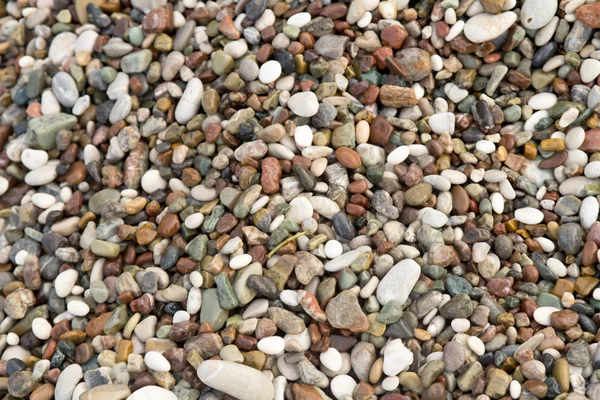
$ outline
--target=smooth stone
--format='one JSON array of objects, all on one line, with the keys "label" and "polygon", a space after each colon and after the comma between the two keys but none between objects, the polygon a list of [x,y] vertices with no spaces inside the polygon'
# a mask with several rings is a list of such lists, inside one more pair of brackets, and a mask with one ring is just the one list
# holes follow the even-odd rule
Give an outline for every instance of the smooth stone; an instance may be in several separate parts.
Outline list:
[{"label": "smooth stone", "polygon": [[527,104],[535,110],[546,110],[550,108],[557,103],[557,96],[553,93],[537,93],[530,98]]},{"label": "smooth stone", "polygon": [[418,280],[421,272],[420,266],[413,260],[406,259],[401,261],[391,268],[381,281],[377,289],[377,298],[382,305],[394,300],[400,304],[404,304]]},{"label": "smooth stone", "polygon": [[201,80],[197,78],[193,78],[188,83],[179,101],[175,110],[175,119],[181,124],[187,124],[199,111],[202,101],[202,97],[204,92]]},{"label": "smooth stone", "polygon": [[146,400],[150,399],[171,400],[178,400],[177,395],[171,391],[158,386],[149,385],[141,388],[132,393],[126,400]]},{"label": "smooth stone", "polygon": [[540,324],[546,326],[551,326],[551,315],[552,313],[560,311],[558,308],[547,306],[543,307],[540,307],[535,310],[533,314],[534,320]]},{"label": "smooth stone", "polygon": [[535,30],[543,27],[549,23],[555,15],[558,7],[558,0],[526,0],[521,8],[520,21],[524,27],[530,30]]},{"label": "smooth stone", "polygon": [[594,81],[600,74],[600,61],[595,59],[588,58],[584,60],[581,64],[580,68],[580,72],[581,80],[585,83],[589,83]]},{"label": "smooth stone", "polygon": [[319,103],[316,95],[312,92],[300,92],[291,96],[288,101],[287,105],[292,112],[296,115],[303,117],[311,117],[317,113],[319,108]]},{"label": "smooth stone", "polygon": [[467,39],[475,43],[481,43],[494,40],[508,30],[512,24],[516,21],[517,16],[513,11],[508,11],[500,14],[494,14],[482,13],[470,18],[466,23],[463,31]]},{"label": "smooth stone", "polygon": [[48,56],[52,62],[56,65],[60,65],[73,55],[75,46],[78,36],[71,32],[62,32],[55,36],[52,41],[48,52]]},{"label": "smooth stone", "polygon": [[198,376],[202,382],[211,387],[241,400],[273,400],[274,394],[274,386],[268,377],[263,373],[245,365],[225,361],[215,360],[204,360],[198,367],[197,372]]},{"label": "smooth stone", "polygon": [[449,133],[451,136],[454,132],[455,128],[455,117],[454,113],[438,113],[431,116],[428,122],[429,126],[433,132],[440,134]]},{"label": "smooth stone", "polygon": [[75,364],[71,364],[62,371],[57,381],[54,395],[56,400],[70,400],[77,385],[83,376],[83,372],[81,366]]},{"label": "smooth stone", "polygon": [[535,208],[531,207],[526,207],[519,209],[515,210],[515,217],[518,221],[523,223],[532,225],[537,224],[543,221],[544,217],[543,213],[539,210]]}]

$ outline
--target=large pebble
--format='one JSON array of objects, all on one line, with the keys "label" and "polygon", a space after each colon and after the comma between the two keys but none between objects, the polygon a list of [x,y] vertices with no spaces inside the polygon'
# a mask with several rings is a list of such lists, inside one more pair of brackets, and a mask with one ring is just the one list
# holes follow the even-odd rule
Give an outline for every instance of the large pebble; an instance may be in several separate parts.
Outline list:
[{"label": "large pebble", "polygon": [[253,368],[244,365],[226,361],[214,360],[205,360],[198,365],[197,374],[201,381],[208,386],[241,400],[273,400],[274,394],[274,388],[270,379],[263,373]]},{"label": "large pebble", "polygon": [[507,31],[510,27],[517,19],[517,15],[512,11],[508,11],[500,14],[494,14],[482,13],[470,18],[466,23],[464,27],[464,34],[469,40],[475,43],[482,43],[495,39]]},{"label": "large pebble", "polygon": [[[384,305],[393,300],[397,301],[400,304],[404,304],[407,300],[412,290],[419,278],[421,271],[420,266],[413,260],[403,260],[393,266],[383,278],[377,288],[377,298],[380,303]],[[327,263],[325,267],[327,270]]]}]

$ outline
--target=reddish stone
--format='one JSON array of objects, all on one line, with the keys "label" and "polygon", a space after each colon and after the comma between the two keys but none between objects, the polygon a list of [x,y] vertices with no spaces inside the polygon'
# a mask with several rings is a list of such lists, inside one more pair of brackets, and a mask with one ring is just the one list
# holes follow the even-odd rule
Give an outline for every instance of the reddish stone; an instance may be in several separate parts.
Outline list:
[{"label": "reddish stone", "polygon": [[342,3],[335,3],[326,6],[321,10],[320,14],[321,16],[330,18],[334,20],[340,19],[346,15],[348,8],[346,4]]},{"label": "reddish stone", "polygon": [[266,157],[262,162],[261,184],[263,188],[263,192],[266,194],[273,194],[278,192],[280,187],[280,182],[282,175],[282,169],[278,159],[274,157]]},{"label": "reddish stone", "polygon": [[595,221],[592,225],[587,235],[587,241],[592,241],[596,243],[596,245],[600,245],[600,223],[599,221]]},{"label": "reddish stone", "polygon": [[527,282],[536,283],[538,283],[537,282],[539,278],[539,272],[537,268],[535,266],[531,265],[526,265],[528,266],[523,267],[523,281]]},{"label": "reddish stone", "polygon": [[359,180],[352,182],[347,188],[349,193],[363,193],[367,191],[368,189],[368,185],[367,181],[363,179],[359,179]]},{"label": "reddish stone", "polygon": [[408,36],[408,32],[404,28],[397,25],[393,25],[383,29],[380,34],[381,40],[385,46],[389,46],[394,49],[399,49],[402,45]]},{"label": "reddish stone", "polygon": [[70,167],[62,178],[70,185],[74,186],[84,181],[87,176],[87,171],[83,162],[81,161],[75,161]]},{"label": "reddish stone", "polygon": [[351,169],[356,169],[361,167],[362,163],[359,154],[355,151],[347,147],[339,147],[335,152],[336,159],[345,167]]},{"label": "reddish stone", "polygon": [[369,143],[384,147],[388,144],[391,135],[393,131],[392,125],[388,122],[381,116],[376,116],[373,120],[370,125],[370,130]]},{"label": "reddish stone", "polygon": [[585,135],[585,139],[580,149],[584,151],[588,151],[592,152],[596,151],[600,151],[600,129],[596,128],[587,131]]},{"label": "reddish stone", "polygon": [[600,3],[595,3],[584,5],[576,9],[576,15],[577,19],[586,25],[592,28],[600,28]]},{"label": "reddish stone", "polygon": [[511,294],[512,292],[512,287],[514,283],[514,277],[508,277],[506,278],[493,278],[487,281],[487,285],[489,292],[498,297],[503,298]]},{"label": "reddish stone", "polygon": [[240,38],[240,33],[235,26],[235,25],[231,16],[227,14],[222,18],[219,27],[219,31],[223,34],[230,39],[236,40]]},{"label": "reddish stone", "polygon": [[166,8],[154,8],[147,13],[142,22],[142,28],[144,32],[151,33],[161,33],[167,31],[168,24],[169,18],[168,12]]},{"label": "reddish stone", "polygon": [[570,310],[563,310],[552,313],[550,317],[551,319],[551,325],[555,328],[562,329],[560,330],[565,330],[577,325],[579,319],[579,315],[575,312]]},{"label": "reddish stone", "polygon": [[157,231],[160,236],[168,238],[173,236],[180,230],[181,224],[177,215],[168,213],[163,217],[158,227]]},{"label": "reddish stone", "polygon": [[588,241],[584,246],[582,252],[582,262],[584,266],[593,265],[598,261],[597,255],[598,247],[596,243],[592,241]]},{"label": "reddish stone", "polygon": [[385,69],[386,67],[385,60],[387,57],[391,57],[393,56],[393,52],[392,48],[388,46],[384,46],[373,53],[373,57],[375,61],[375,65],[376,65],[378,69]]}]

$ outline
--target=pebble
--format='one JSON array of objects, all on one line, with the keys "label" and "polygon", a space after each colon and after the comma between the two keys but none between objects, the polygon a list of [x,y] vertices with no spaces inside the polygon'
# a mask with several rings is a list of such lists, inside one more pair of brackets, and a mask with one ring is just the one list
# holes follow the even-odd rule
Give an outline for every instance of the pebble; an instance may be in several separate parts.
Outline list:
[{"label": "pebble", "polygon": [[160,353],[156,351],[148,351],[144,356],[144,362],[146,366],[150,369],[154,371],[161,372],[167,372],[171,370],[171,366],[168,360]]},{"label": "pebble", "polygon": [[301,117],[311,117],[317,113],[319,108],[319,103],[316,95],[312,92],[303,92],[301,93],[296,93],[290,97],[287,104],[291,111],[295,114]]},{"label": "pebble", "polygon": [[70,269],[60,273],[56,278],[55,283],[55,288],[57,296],[63,298],[68,296],[77,282],[78,277],[78,273],[75,269]]},{"label": "pebble", "polygon": [[525,28],[533,30],[542,28],[549,23],[554,16],[558,7],[558,2],[555,0],[551,0],[547,2],[538,0],[526,0],[521,9],[520,20]]},{"label": "pebble", "polygon": [[[267,376],[256,370],[247,366],[226,361],[214,360],[207,360],[199,364],[197,371],[199,379],[208,386],[234,397],[243,400],[273,400],[274,392],[273,384]],[[248,382],[253,382],[249,386]]]},{"label": "pebble", "polygon": [[394,339],[386,344],[383,350],[383,372],[388,376],[393,376],[398,374],[408,368],[413,363],[413,353],[407,349],[400,339]]},{"label": "pebble", "polygon": [[499,14],[495,14],[482,13],[470,18],[465,24],[464,31],[466,38],[475,43],[481,43],[495,39],[507,31],[510,26],[516,21],[517,15],[511,11],[507,11]]}]

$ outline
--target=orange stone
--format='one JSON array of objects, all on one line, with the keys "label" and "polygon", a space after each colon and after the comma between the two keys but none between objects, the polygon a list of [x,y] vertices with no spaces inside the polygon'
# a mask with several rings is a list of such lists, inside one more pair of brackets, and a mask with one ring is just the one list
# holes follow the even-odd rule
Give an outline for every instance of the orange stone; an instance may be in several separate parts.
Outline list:
[{"label": "orange stone", "polygon": [[359,154],[355,151],[349,148],[345,147],[339,147],[335,152],[336,158],[341,164],[347,168],[351,169],[355,169],[359,168],[362,164]]}]

